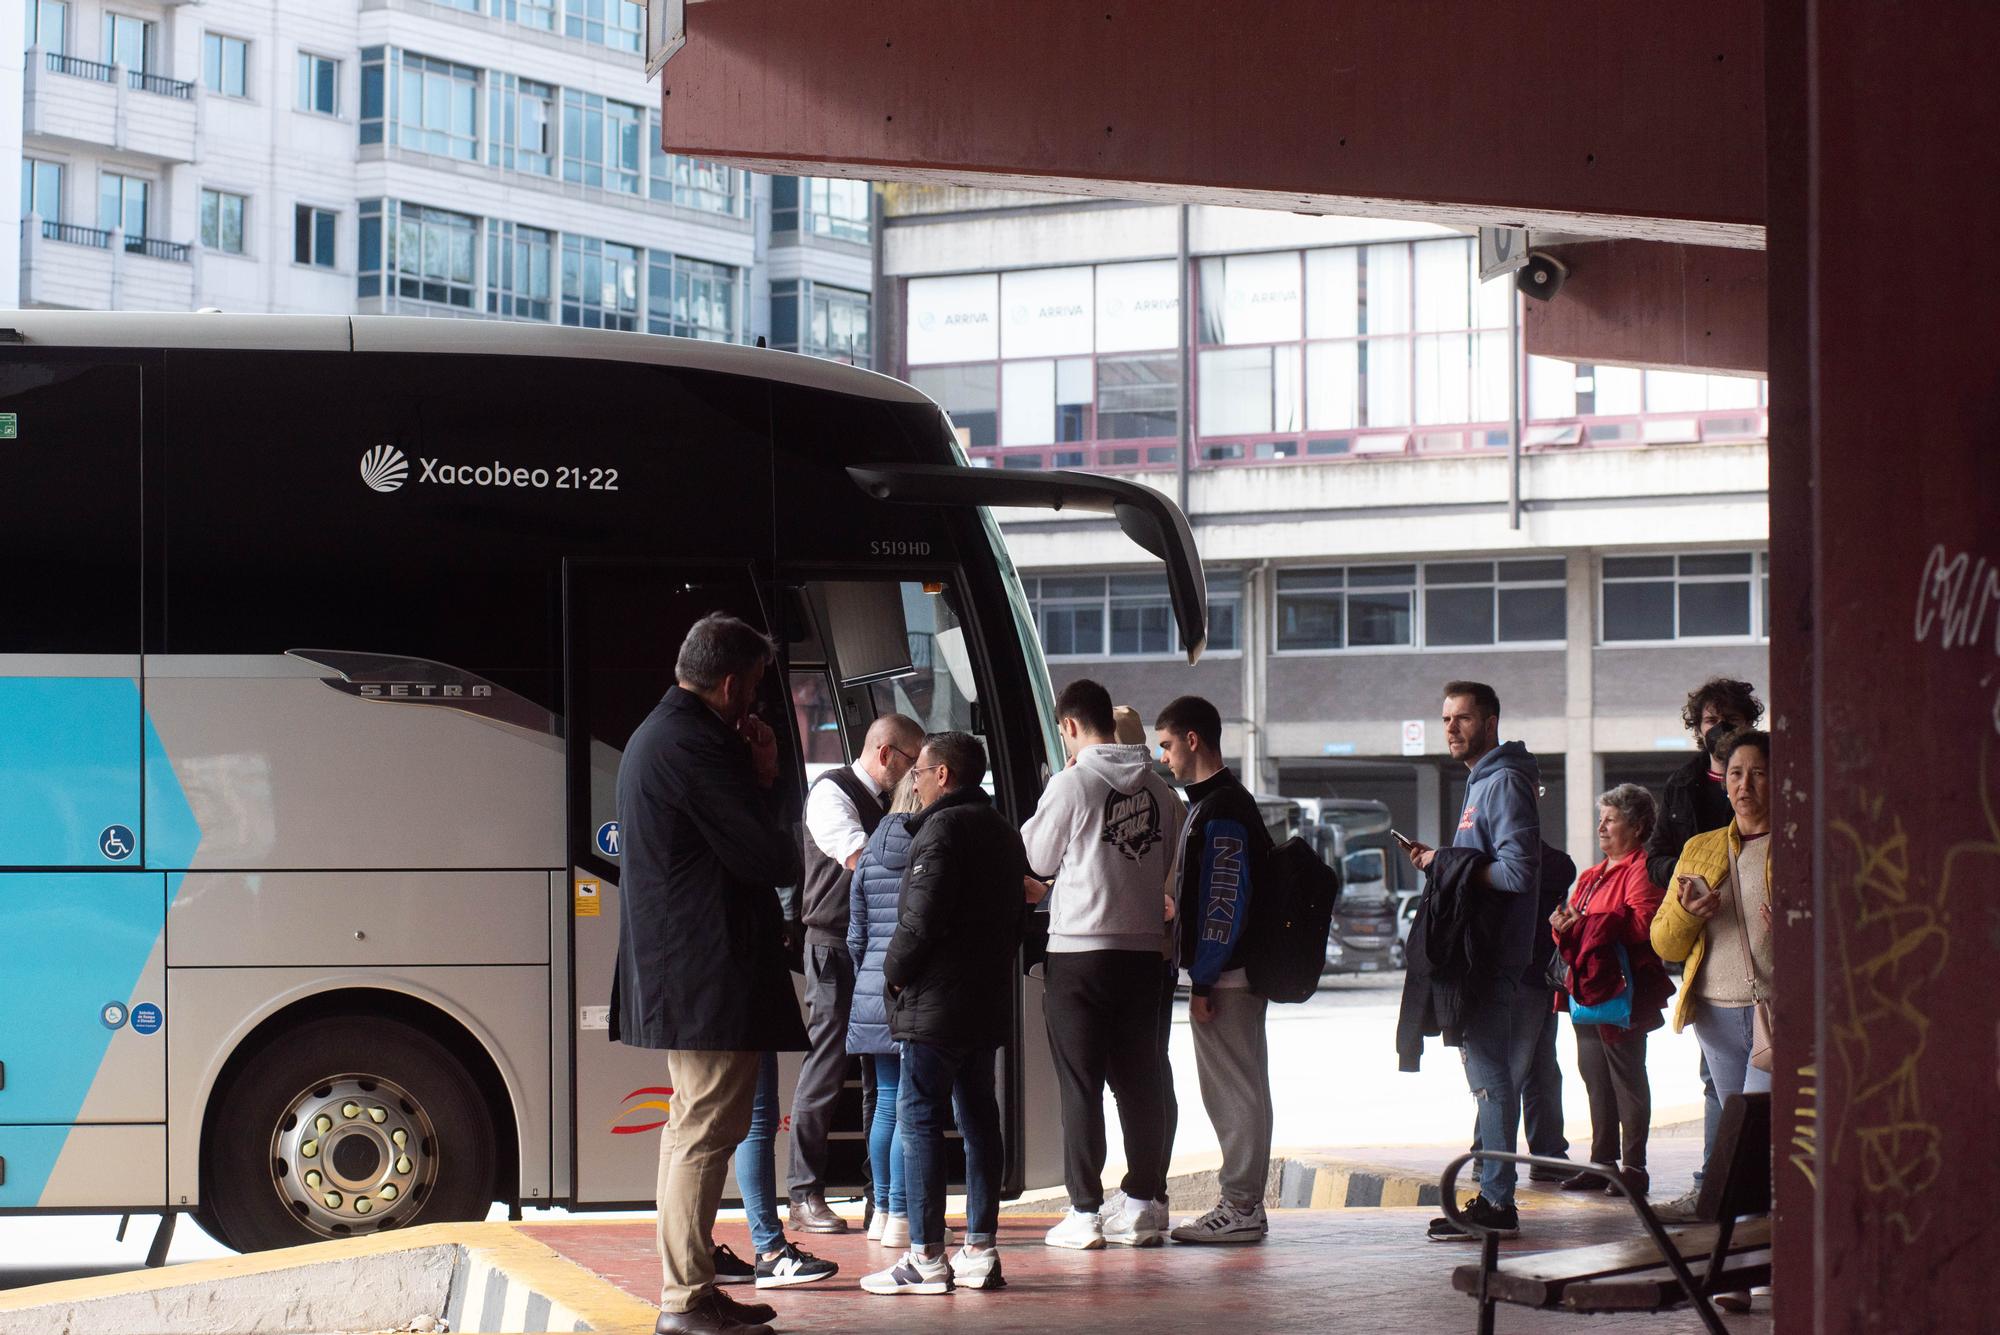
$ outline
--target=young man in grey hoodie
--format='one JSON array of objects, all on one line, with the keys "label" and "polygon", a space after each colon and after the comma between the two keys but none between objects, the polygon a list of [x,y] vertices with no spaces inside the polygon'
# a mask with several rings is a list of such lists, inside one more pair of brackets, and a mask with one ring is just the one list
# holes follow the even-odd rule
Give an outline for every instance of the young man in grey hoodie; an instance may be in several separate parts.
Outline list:
[{"label": "young man in grey hoodie", "polygon": [[[1034,876],[1052,882],[1044,1012],[1060,1088],[1070,1211],[1047,1235],[1048,1245],[1089,1250],[1110,1242],[1143,1247],[1162,1244],[1167,1221],[1165,1081],[1156,1035],[1163,924],[1184,808],[1171,786],[1153,769],[1149,748],[1116,742],[1113,699],[1099,683],[1080,679],[1063,689],[1056,708],[1070,766],[1051,780],[1022,836]],[[1107,1080],[1117,1100],[1127,1159],[1122,1189],[1107,1202],[1101,1178],[1106,1155],[1104,1092]]]},{"label": "young man in grey hoodie", "polygon": [[[1538,764],[1520,741],[1499,743],[1500,704],[1493,688],[1481,682],[1453,681],[1445,685],[1442,716],[1449,755],[1469,768],[1465,801],[1452,843],[1485,854],[1473,877],[1477,893],[1472,930],[1478,935],[1476,972],[1466,984],[1461,1052],[1468,1081],[1478,1106],[1478,1149],[1515,1151],[1523,1098],[1549,1002],[1546,984],[1524,980],[1539,923],[1538,898],[1541,852]],[[1518,1236],[1515,1164],[1488,1160],[1479,1163],[1480,1195],[1467,1203],[1466,1217],[1506,1237]],[[1440,1215],[1427,1234],[1434,1241],[1477,1241],[1479,1236]],[[1413,843],[1408,852],[1419,871],[1428,872],[1435,850]]]}]

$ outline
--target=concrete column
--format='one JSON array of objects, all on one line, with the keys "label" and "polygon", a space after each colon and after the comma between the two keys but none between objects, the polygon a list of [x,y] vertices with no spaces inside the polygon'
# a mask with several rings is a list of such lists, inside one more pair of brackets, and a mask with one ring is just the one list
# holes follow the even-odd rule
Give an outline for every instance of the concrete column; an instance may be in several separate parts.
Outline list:
[{"label": "concrete column", "polygon": [[1597,861],[1594,837],[1597,816],[1595,797],[1603,790],[1603,763],[1594,745],[1594,674],[1595,592],[1599,557],[1581,551],[1568,556],[1567,569],[1565,803],[1567,851],[1580,868]]}]

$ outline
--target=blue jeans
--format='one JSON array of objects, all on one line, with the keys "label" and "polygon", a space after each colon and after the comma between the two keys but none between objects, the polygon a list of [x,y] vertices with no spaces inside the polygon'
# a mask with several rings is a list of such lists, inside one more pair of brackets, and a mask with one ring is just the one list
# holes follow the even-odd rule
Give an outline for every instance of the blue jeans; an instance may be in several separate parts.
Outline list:
[{"label": "blue jeans", "polygon": [[899,1217],[907,1214],[904,1174],[902,1163],[904,1151],[899,1129],[897,1109],[901,1058],[893,1054],[878,1054],[873,1057],[875,1076],[874,1116],[869,1129],[868,1150],[871,1163],[875,1205],[878,1212]]},{"label": "blue jeans", "polygon": [[1749,1059],[1753,1038],[1754,1006],[1717,1006],[1696,998],[1693,1014],[1693,1026],[1711,1075],[1719,1104],[1733,1094],[1770,1091],[1772,1087],[1771,1073],[1749,1066]]},{"label": "blue jeans", "polygon": [[967,1244],[992,1245],[997,1230],[998,1194],[1003,1168],[1000,1117],[995,1091],[995,1048],[955,1049],[906,1040],[901,1046],[901,1076],[898,1092],[898,1121],[904,1147],[903,1174],[912,1248],[942,1247],[947,1186],[944,1135],[948,1117],[954,1112],[966,1149]]},{"label": "blue jeans", "polygon": [[749,1132],[735,1151],[736,1173],[756,1255],[777,1250],[786,1240],[776,1207],[774,1140],[782,1117],[779,1094],[778,1063],[775,1052],[761,1054]]},{"label": "blue jeans", "polygon": [[[1509,979],[1493,987],[1468,1009],[1461,1041],[1461,1053],[1469,1086],[1477,1102],[1477,1148],[1509,1153],[1516,1151],[1524,1090],[1529,1081],[1550,1005],[1549,991],[1544,983],[1525,984]],[[1478,1174],[1482,1195],[1493,1206],[1505,1208],[1514,1205],[1516,1165],[1508,1161],[1480,1160]]]}]

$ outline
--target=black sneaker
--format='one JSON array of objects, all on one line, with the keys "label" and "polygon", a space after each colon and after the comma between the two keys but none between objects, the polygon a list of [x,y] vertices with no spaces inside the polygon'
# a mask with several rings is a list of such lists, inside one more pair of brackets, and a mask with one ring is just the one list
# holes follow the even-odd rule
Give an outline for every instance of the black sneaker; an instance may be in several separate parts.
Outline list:
[{"label": "black sneaker", "polygon": [[802,1251],[795,1244],[785,1242],[774,1257],[760,1257],[755,1268],[755,1284],[758,1289],[781,1287],[810,1283],[830,1278],[839,1271],[836,1264]]},{"label": "black sneaker", "polygon": [[713,1249],[712,1256],[715,1275],[714,1282],[718,1285],[733,1285],[751,1283],[757,1279],[757,1268],[737,1257],[727,1245],[716,1245]]},{"label": "black sneaker", "polygon": [[[1480,1195],[1468,1200],[1462,1212],[1467,1221],[1504,1238],[1519,1237],[1518,1213],[1514,1206],[1500,1207],[1492,1206]],[[1431,1222],[1427,1235],[1429,1240],[1439,1242],[1478,1242],[1483,1235],[1470,1228],[1462,1227],[1448,1217],[1440,1216]]]}]

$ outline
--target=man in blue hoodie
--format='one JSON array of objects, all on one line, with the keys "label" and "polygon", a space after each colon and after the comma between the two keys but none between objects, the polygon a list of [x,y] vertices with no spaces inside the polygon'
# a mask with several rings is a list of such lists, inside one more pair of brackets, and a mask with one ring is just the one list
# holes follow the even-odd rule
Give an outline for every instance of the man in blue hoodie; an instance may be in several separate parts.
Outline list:
[{"label": "man in blue hoodie", "polygon": [[[1478,1148],[1512,1153],[1517,1144],[1522,1098],[1549,1003],[1546,986],[1524,981],[1536,934],[1541,851],[1538,766],[1521,742],[1499,742],[1500,705],[1495,691],[1483,682],[1453,681],[1445,685],[1442,715],[1448,752],[1469,769],[1465,801],[1452,843],[1485,855],[1472,876],[1480,902],[1476,920],[1480,936],[1477,973],[1467,980],[1461,1050],[1469,1085],[1478,1104]],[[1502,1161],[1480,1161],[1480,1195],[1467,1203],[1466,1218],[1506,1237],[1518,1236],[1515,1165]],[[1441,1216],[1433,1221],[1428,1234],[1432,1241],[1476,1241],[1479,1236]],[[1414,843],[1409,852],[1419,871],[1428,871],[1436,850]]]}]

